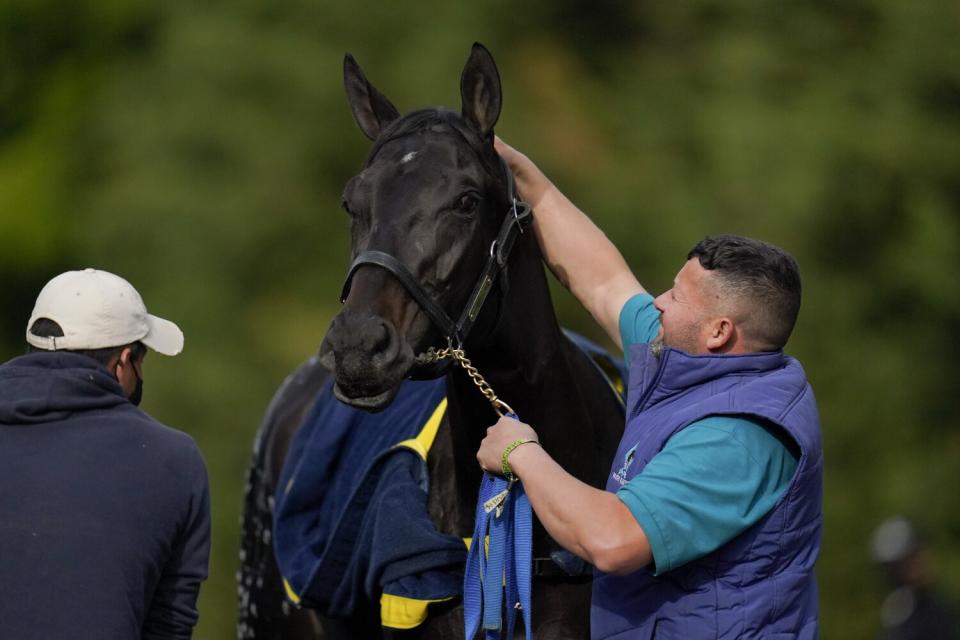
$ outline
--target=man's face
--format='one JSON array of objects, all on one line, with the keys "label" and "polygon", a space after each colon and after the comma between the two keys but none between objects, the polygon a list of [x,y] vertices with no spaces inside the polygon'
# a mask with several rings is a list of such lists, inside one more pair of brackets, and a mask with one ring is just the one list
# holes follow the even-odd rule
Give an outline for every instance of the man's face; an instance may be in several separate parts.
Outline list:
[{"label": "man's face", "polygon": [[709,332],[708,322],[714,315],[719,301],[711,272],[703,268],[698,259],[693,258],[687,261],[674,280],[674,286],[655,299],[655,306],[661,313],[661,330],[656,340],[667,346],[692,354],[708,353],[706,342]]}]

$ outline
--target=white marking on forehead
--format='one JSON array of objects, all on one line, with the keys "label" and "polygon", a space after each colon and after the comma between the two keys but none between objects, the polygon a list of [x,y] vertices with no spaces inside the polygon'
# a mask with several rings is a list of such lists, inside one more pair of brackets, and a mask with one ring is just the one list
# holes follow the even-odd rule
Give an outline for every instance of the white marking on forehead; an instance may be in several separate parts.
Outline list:
[{"label": "white marking on forehead", "polygon": [[400,163],[405,164],[409,162],[415,158],[419,153],[415,151],[410,151],[401,158]]}]

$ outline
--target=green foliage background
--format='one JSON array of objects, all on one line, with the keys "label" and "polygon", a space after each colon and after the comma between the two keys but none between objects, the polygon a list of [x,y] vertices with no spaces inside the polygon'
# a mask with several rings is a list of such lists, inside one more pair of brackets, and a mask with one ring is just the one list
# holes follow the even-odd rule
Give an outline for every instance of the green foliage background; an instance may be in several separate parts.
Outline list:
[{"label": "green foliage background", "polygon": [[[960,7],[953,2],[700,0],[686,3],[553,0],[401,3],[300,1],[0,0],[0,357],[21,353],[26,320],[39,287],[61,270],[93,266],[121,273],[137,286],[154,312],[177,321],[186,333],[186,350],[174,360],[152,355],[147,364],[145,410],[192,435],[204,451],[211,474],[214,520],[212,574],[201,595],[200,639],[234,637],[236,564],[244,473],[258,421],[273,391],[288,372],[316,349],[336,307],[347,258],[347,223],[338,208],[340,189],[362,161],[368,144],[350,117],[341,86],[342,54],[353,52],[373,82],[403,110],[430,104],[459,105],[459,74],[473,40],[488,45],[500,67],[506,97],[498,133],[530,155],[619,245],[646,286],[655,292],[668,285],[690,246],[707,233],[732,232],[765,238],[794,252],[805,276],[805,304],[789,351],[804,362],[821,404],[826,454],[825,537],[819,569],[824,637],[867,638],[877,634],[880,587],[866,547],[871,529],[890,513],[906,513],[929,530],[943,586],[960,595],[960,390],[957,377],[960,265]],[[564,324],[599,339],[597,329],[565,292],[556,289],[557,309]]]}]

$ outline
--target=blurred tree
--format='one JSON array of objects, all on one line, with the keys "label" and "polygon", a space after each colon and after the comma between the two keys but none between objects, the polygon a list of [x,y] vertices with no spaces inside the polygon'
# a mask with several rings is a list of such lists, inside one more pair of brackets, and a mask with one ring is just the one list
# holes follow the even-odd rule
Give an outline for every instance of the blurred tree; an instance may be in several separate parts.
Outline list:
[{"label": "blurred tree", "polygon": [[[67,185],[72,168],[83,160],[75,155],[74,140],[84,123],[85,107],[105,76],[105,69],[113,59],[135,54],[148,44],[155,22],[144,4],[135,0],[107,3],[64,4],[46,0],[27,2],[0,2],[0,276],[4,285],[0,294],[0,344],[5,354],[22,350],[24,325],[39,287],[71,260],[72,241],[64,224],[73,213]],[[7,343],[8,336],[16,336],[15,342]]]}]

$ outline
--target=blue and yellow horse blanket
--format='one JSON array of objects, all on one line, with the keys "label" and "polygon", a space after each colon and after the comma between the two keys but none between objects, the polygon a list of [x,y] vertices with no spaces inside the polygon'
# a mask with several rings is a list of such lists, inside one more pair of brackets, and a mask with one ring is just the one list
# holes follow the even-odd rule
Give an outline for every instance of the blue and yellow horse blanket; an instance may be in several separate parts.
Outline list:
[{"label": "blue and yellow horse blanket", "polygon": [[[382,626],[400,629],[414,628],[425,620],[429,603],[462,596],[467,547],[463,539],[438,532],[429,517],[427,506],[428,476],[426,458],[446,408],[445,379],[403,382],[393,402],[381,413],[367,413],[337,401],[329,381],[291,444],[279,481],[274,510],[274,551],[289,599],[297,605],[313,608],[330,617],[349,617],[366,603],[380,601]],[[611,384],[613,393],[620,393],[625,375],[621,362],[581,336],[566,334],[583,349]]]}]

